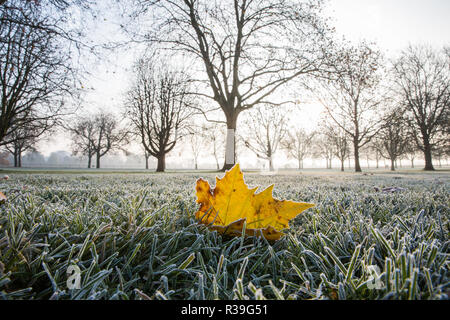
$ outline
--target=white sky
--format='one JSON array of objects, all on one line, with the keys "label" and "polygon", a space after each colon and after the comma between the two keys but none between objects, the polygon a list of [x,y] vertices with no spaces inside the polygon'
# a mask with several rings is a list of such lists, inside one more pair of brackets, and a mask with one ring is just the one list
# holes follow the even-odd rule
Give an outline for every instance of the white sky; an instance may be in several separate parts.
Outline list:
[{"label": "white sky", "polygon": [[[330,0],[326,12],[331,18],[337,32],[349,40],[356,41],[363,39],[375,41],[388,57],[393,57],[410,43],[424,43],[438,47],[450,43],[450,0]],[[130,68],[136,53],[122,50],[102,62],[96,64],[92,77],[83,85],[88,88],[92,88],[86,97],[86,108],[104,108],[108,110],[120,110],[123,95],[130,81]],[[53,151],[62,150],[70,151],[70,140],[62,134],[57,134],[47,141],[41,143],[40,150],[43,154],[48,155]],[[317,121],[320,115],[321,109],[319,105],[303,105],[301,117],[304,126],[309,127]],[[97,36],[101,38],[112,36],[116,33],[110,23],[98,21]]]},{"label": "white sky", "polygon": [[450,43],[450,0],[330,0],[328,12],[335,19],[337,31],[343,34],[350,40],[356,40],[364,38],[377,41],[379,46],[390,54],[394,54],[410,43],[424,43],[439,46]]}]

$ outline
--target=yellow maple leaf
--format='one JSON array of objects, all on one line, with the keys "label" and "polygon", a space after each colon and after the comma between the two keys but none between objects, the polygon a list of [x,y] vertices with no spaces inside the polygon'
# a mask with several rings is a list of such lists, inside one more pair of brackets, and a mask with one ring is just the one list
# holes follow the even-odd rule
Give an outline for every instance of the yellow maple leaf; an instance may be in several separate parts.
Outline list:
[{"label": "yellow maple leaf", "polygon": [[0,192],[0,204],[2,204],[6,202],[7,200],[7,198],[3,192]]},{"label": "yellow maple leaf", "polygon": [[199,222],[208,225],[212,229],[224,234],[237,236],[241,235],[245,223],[246,223],[245,234],[249,236],[258,236],[262,235],[269,240],[277,240],[284,235],[281,231],[289,228],[289,221],[305,210],[314,206],[314,204],[284,200],[280,200],[273,198],[272,192],[274,186],[272,185],[260,193],[255,193],[258,188],[249,189],[245,182],[238,163],[231,170],[227,171],[224,177],[220,179],[216,176],[216,185],[214,189],[211,189],[209,182],[201,178],[197,180],[196,187],[197,202],[201,205],[195,215]]}]

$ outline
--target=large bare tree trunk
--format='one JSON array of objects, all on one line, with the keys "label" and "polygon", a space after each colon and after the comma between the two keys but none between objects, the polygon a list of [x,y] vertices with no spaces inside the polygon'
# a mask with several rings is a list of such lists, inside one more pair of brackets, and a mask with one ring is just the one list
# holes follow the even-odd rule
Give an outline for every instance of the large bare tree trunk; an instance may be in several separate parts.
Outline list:
[{"label": "large bare tree trunk", "polygon": [[355,172],[362,172],[361,165],[360,167],[359,154],[359,147],[357,142],[354,142],[354,154],[355,168]]},{"label": "large bare tree trunk", "polygon": [[226,141],[225,160],[224,167],[223,165],[222,171],[228,170],[232,168],[235,164],[236,155],[235,154],[235,136],[237,120],[238,112],[234,111],[232,116],[227,117],[227,132]]},{"label": "large bare tree trunk", "polygon": [[269,160],[269,169],[270,171],[274,171],[273,162],[272,156],[270,156],[268,160]]},{"label": "large bare tree trunk", "polygon": [[345,170],[344,165],[345,159],[342,159],[341,162],[341,171],[344,172]]},{"label": "large bare tree trunk", "polygon": [[157,167],[156,172],[164,172],[165,170],[166,165],[165,162],[165,153],[161,154],[157,158],[158,162],[157,163]]},{"label": "large bare tree trunk", "polygon": [[90,155],[88,155],[88,168],[90,169],[92,165],[92,156]]},{"label": "large bare tree trunk", "polygon": [[99,169],[100,167],[100,159],[101,157],[99,153],[97,153],[96,160],[96,168]]},{"label": "large bare tree trunk", "polygon": [[424,150],[425,166],[424,170],[430,171],[434,171],[435,170],[433,165],[432,162],[432,156],[430,143],[428,137],[424,136],[423,138],[424,142]]},{"label": "large bare tree trunk", "polygon": [[391,161],[391,166],[390,170],[393,171],[395,171],[395,159],[392,158]]},{"label": "large bare tree trunk", "polygon": [[431,150],[430,152],[429,150],[424,152],[425,160],[425,166],[424,170],[429,171],[433,171],[435,170],[433,165],[432,162]]}]

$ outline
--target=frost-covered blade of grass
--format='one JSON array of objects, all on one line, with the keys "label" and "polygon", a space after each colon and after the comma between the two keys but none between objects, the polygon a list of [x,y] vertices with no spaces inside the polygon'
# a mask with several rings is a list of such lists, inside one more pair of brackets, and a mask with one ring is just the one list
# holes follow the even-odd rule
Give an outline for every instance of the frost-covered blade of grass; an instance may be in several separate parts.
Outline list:
[{"label": "frost-covered blade of grass", "polygon": [[[250,186],[275,184],[274,197],[315,203],[316,207],[305,212],[292,221],[286,237],[274,244],[259,238],[225,238],[196,223],[194,216],[196,209],[194,186],[197,176],[190,174],[141,175],[109,174],[96,175],[58,174],[11,174],[9,180],[0,183],[0,189],[8,196],[8,201],[0,206],[0,299],[447,299],[449,290],[449,176],[422,175],[368,176],[355,175],[329,176],[297,175],[273,176],[247,175],[246,179]],[[70,289],[67,284],[69,266],[78,266],[80,273],[80,289]],[[375,191],[374,187],[401,186],[405,191],[390,194]],[[208,180],[213,180],[214,174],[207,174]]]}]

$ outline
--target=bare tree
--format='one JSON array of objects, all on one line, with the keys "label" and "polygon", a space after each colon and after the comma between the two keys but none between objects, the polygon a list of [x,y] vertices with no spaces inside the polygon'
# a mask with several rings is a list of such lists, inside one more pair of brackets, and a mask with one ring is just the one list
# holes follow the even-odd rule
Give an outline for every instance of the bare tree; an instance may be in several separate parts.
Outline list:
[{"label": "bare tree", "polygon": [[201,153],[204,147],[205,139],[204,131],[203,128],[202,129],[196,130],[191,130],[188,136],[189,143],[192,153],[194,161],[194,169],[198,171],[198,160]]},{"label": "bare tree", "polygon": [[433,152],[432,154],[434,158],[436,158],[438,162],[438,165],[441,169],[442,165],[442,159],[446,157],[447,153],[447,150],[443,148],[436,148]]},{"label": "bare tree", "polygon": [[382,157],[378,149],[373,147],[372,145],[371,148],[371,149],[375,157],[376,165],[376,169],[379,169],[379,164],[380,160]]},{"label": "bare tree", "polygon": [[347,133],[353,144],[353,154],[355,162],[355,172],[362,172],[359,159],[360,155],[360,148],[368,144],[377,132],[376,110],[380,103],[380,94],[377,90],[380,80],[380,74],[377,72],[381,64],[381,53],[373,48],[365,42],[361,42],[357,47],[350,47],[341,51],[341,55],[339,62],[336,66],[339,76],[333,81],[328,81],[322,84],[319,88],[315,88],[317,97],[324,106],[327,113],[337,126]]},{"label": "bare tree", "polygon": [[418,150],[415,143],[411,143],[411,140],[408,140],[408,142],[405,153],[405,158],[409,160],[411,164],[411,168],[413,168],[415,167],[414,162],[417,157],[417,154]]},{"label": "bare tree", "polygon": [[188,93],[188,80],[186,76],[180,72],[170,71],[168,67],[163,65],[157,69],[150,59],[140,59],[136,65],[136,79],[128,93],[126,109],[126,116],[131,122],[135,131],[139,137],[144,148],[150,155],[157,158],[158,162],[156,171],[161,172],[165,170],[165,162],[166,154],[173,150],[178,140],[182,138],[187,132],[186,128],[187,120],[192,114],[190,107],[192,106],[192,100]]},{"label": "bare tree", "polygon": [[213,123],[210,125],[204,126],[203,131],[204,137],[207,142],[209,142],[215,161],[217,170],[220,170],[219,158],[223,158],[220,146],[221,147],[224,143],[224,136],[223,132],[224,126],[218,123]]},{"label": "bare tree", "polygon": [[72,135],[72,150],[74,154],[79,154],[88,157],[88,168],[92,168],[92,158],[96,155],[96,168],[101,168],[101,158],[111,151],[116,150],[122,150],[123,145],[127,143],[129,132],[126,130],[119,127],[119,123],[113,114],[101,111],[98,113],[89,117],[82,117],[78,118],[73,126],[66,126],[66,129],[70,131]]},{"label": "bare tree", "polygon": [[[48,32],[64,34],[68,36],[74,34],[76,30],[65,30],[61,28],[61,25],[57,26],[55,22],[62,22],[64,17],[66,18],[70,14],[69,9],[76,6],[82,9],[89,9],[94,2],[93,0],[38,0],[34,1],[26,0],[0,0],[0,8],[17,11],[25,10],[30,11],[47,11],[53,14],[53,16],[49,17],[46,25],[44,29]],[[25,26],[41,29],[43,28],[42,26],[34,25],[32,19],[17,19],[17,17],[11,16],[7,16],[1,19],[0,23],[9,22],[19,23]]]},{"label": "bare tree", "polygon": [[297,160],[298,162],[298,168],[299,170],[304,168],[303,162],[306,157],[311,153],[313,140],[317,132],[307,132],[303,129],[299,129],[294,132],[288,132],[287,138],[283,141],[282,145],[287,152],[289,156]]},{"label": "bare tree", "polygon": [[286,119],[288,112],[284,111],[279,108],[275,108],[268,105],[258,107],[246,121],[249,132],[248,137],[243,140],[246,147],[255,153],[258,158],[264,159],[269,162],[269,168],[272,172],[274,170],[273,163],[273,156],[284,139],[287,134],[287,123]]},{"label": "bare tree", "polygon": [[[345,171],[345,159],[349,156],[350,152],[350,145],[348,137],[346,132],[341,128],[329,122],[325,122],[321,124],[321,130],[326,137],[326,139],[321,143],[325,143],[328,145],[322,153],[329,159],[330,149],[336,158],[338,158],[341,163],[341,172]],[[331,168],[331,163],[330,161],[328,167]]]},{"label": "bare tree", "polygon": [[52,131],[52,130],[56,123],[53,119],[39,119],[41,120],[34,119],[34,121],[30,121],[25,124],[20,124],[19,127],[11,129],[9,134],[5,137],[5,141],[9,142],[3,146],[14,156],[14,167],[22,167],[22,155],[25,151],[30,150],[34,151],[36,144],[42,136]]},{"label": "bare tree", "polygon": [[[73,83],[75,76],[68,50],[59,40],[58,35],[48,31],[49,19],[41,10],[33,10],[27,5],[16,7],[18,0],[0,6],[0,100],[1,104],[0,117],[0,145],[10,144],[15,130],[20,130],[24,127],[36,126],[44,121],[49,128],[51,123],[55,124],[67,110],[64,98],[74,92]],[[25,132],[33,133],[29,129]],[[21,135],[25,134],[22,130]]]},{"label": "bare tree", "polygon": [[144,151],[145,165],[145,169],[148,170],[149,168],[149,159],[151,155],[145,150],[145,149],[144,147]]},{"label": "bare tree", "polygon": [[438,52],[429,47],[421,46],[409,46],[394,63],[393,70],[399,101],[404,106],[406,114],[409,118],[409,124],[412,129],[413,136],[418,148],[424,153],[425,163],[425,170],[434,170],[432,159],[433,150],[449,139],[448,132],[450,124],[449,110],[450,108],[450,58],[447,52]]},{"label": "bare tree", "polygon": [[370,162],[372,154],[371,150],[370,145],[366,145],[362,150],[362,154],[364,155],[366,159],[367,169],[370,169]]},{"label": "bare tree", "polygon": [[[226,123],[227,129],[225,160],[223,171],[230,168],[236,163],[235,146],[235,132],[239,114],[259,104],[270,103],[274,105],[280,105],[286,102],[275,99],[272,94],[280,89],[289,82],[303,75],[317,75],[326,68],[326,63],[330,55],[330,40],[331,28],[326,27],[325,20],[321,17],[322,0],[269,0],[265,1],[243,0],[211,1],[207,0],[168,0],[146,2],[137,10],[139,14],[151,12],[152,22],[143,39],[164,49],[179,53],[185,58],[193,59],[194,67],[198,61],[203,70],[196,75],[200,88],[194,93],[217,102],[218,107],[207,110],[203,108],[197,108],[209,120]],[[209,111],[221,110],[227,121],[209,119]],[[141,39],[135,33],[133,39]]]},{"label": "bare tree", "polygon": [[88,157],[88,168],[92,168],[92,159],[95,154],[95,148],[94,141],[97,133],[96,132],[97,128],[94,121],[93,117],[81,117],[76,119],[74,124],[70,126],[66,126],[66,129],[70,132],[72,140],[72,153],[75,155],[80,155]]},{"label": "bare tree", "polygon": [[400,157],[406,153],[408,145],[408,139],[410,138],[407,131],[405,119],[402,116],[400,110],[394,109],[387,114],[382,121],[380,131],[378,132],[376,145],[378,150],[383,157],[391,160],[391,171],[395,171],[395,163]]},{"label": "bare tree", "polygon": [[[441,130],[439,130],[439,136],[435,138],[439,143],[438,149],[442,150],[442,156],[446,158],[447,159],[447,161],[450,156],[450,108],[446,108],[445,114],[441,116],[440,120],[438,125],[440,126]],[[447,55],[449,62],[449,69],[450,67],[450,47],[448,47],[447,50]]]},{"label": "bare tree", "polygon": [[99,112],[94,119],[95,131],[96,135],[93,140],[93,147],[95,152],[96,158],[96,168],[100,168],[100,162],[101,158],[111,151],[121,149],[124,144],[128,143],[128,131],[124,129],[120,128],[119,123],[115,116],[111,113],[103,112]]},{"label": "bare tree", "polygon": [[99,2],[95,0],[0,0],[0,25],[7,24],[13,24],[18,27],[42,34],[45,34],[61,44],[67,51],[72,51],[67,57],[79,54],[84,49],[92,53],[96,52],[97,45],[92,45],[85,41],[85,37],[89,32],[85,22],[91,18],[98,19],[97,15],[99,11],[95,7]]},{"label": "bare tree", "polygon": [[38,126],[26,126],[12,131],[12,133],[7,138],[10,143],[6,144],[5,147],[14,157],[14,167],[22,167],[22,154],[28,150],[35,151],[35,146],[39,138],[42,134],[46,132],[46,127],[42,128]]},{"label": "bare tree", "polygon": [[313,142],[314,148],[313,156],[316,158],[321,158],[325,159],[326,163],[326,169],[332,169],[332,162],[335,152],[335,147],[330,139],[328,135],[323,132],[321,133],[316,135]]}]

